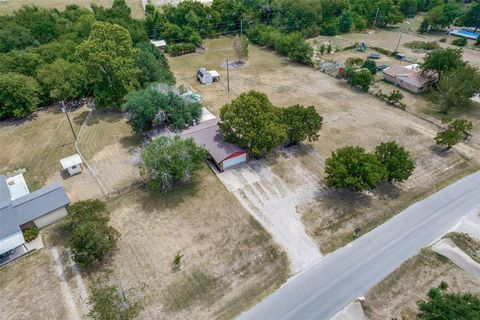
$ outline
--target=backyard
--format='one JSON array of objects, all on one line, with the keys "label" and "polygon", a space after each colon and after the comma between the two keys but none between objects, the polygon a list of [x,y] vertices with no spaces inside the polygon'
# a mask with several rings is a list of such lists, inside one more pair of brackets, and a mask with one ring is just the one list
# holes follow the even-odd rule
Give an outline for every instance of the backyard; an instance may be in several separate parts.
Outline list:
[{"label": "backyard", "polygon": [[[329,252],[353,240],[353,231],[357,226],[367,231],[384,221],[410,204],[469,173],[479,168],[474,159],[478,154],[478,147],[474,142],[467,145],[462,144],[446,153],[439,153],[432,138],[443,127],[439,120],[426,121],[412,114],[390,106],[376,98],[352,88],[346,84],[311,68],[291,63],[286,58],[251,44],[249,60],[241,68],[229,70],[231,92],[227,93],[226,71],[223,67],[226,58],[233,59],[232,38],[221,38],[207,41],[204,52],[168,59],[178,83],[192,88],[201,94],[205,107],[218,116],[221,106],[242,92],[253,89],[265,92],[275,105],[286,106],[294,104],[313,105],[324,118],[324,123],[319,140],[303,147],[309,151],[306,157],[304,152],[302,168],[307,174],[291,177],[298,167],[298,156],[294,155],[282,162],[281,171],[273,181],[280,190],[288,179],[300,179],[295,183],[310,185],[303,177],[314,177],[319,183],[315,194],[305,198],[296,206],[293,215],[300,215],[307,233],[318,243],[321,252]],[[349,145],[359,145],[370,151],[380,142],[395,140],[406,147],[417,162],[417,167],[413,175],[405,184],[385,185],[370,193],[357,194],[332,191],[323,186],[323,161],[337,148]],[[202,86],[195,78],[195,71],[202,66],[219,71],[222,75],[221,82],[208,86]],[[246,208],[256,205],[245,203]],[[256,197],[245,197],[252,200]]]}]

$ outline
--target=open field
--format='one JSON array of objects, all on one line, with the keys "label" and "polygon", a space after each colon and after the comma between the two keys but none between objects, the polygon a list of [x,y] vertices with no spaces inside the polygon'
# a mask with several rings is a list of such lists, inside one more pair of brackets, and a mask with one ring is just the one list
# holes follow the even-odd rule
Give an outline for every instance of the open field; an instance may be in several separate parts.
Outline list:
[{"label": "open field", "polygon": [[416,302],[420,299],[426,299],[428,290],[432,287],[437,287],[442,280],[448,283],[450,292],[478,292],[478,288],[480,284],[480,279],[472,277],[453,263],[447,258],[434,252],[430,249],[424,249],[421,253],[413,257],[404,263],[384,280],[367,292],[364,308],[366,314],[371,320],[390,319],[416,319],[415,315],[418,310]]},{"label": "open field", "polygon": [[[113,226],[119,230],[121,234],[119,249],[113,260],[112,267],[124,287],[132,286],[144,281],[148,285],[146,299],[146,308],[141,314],[141,319],[161,318],[166,319],[229,319],[250,306],[284,282],[288,274],[286,255],[278,249],[269,236],[224,187],[218,179],[205,167],[195,183],[164,196],[141,190],[134,190],[109,202]],[[176,253],[183,255],[181,271],[173,273],[171,264]]]},{"label": "open field", "polygon": [[0,318],[12,320],[31,319],[56,319],[60,320],[67,319],[69,314],[62,295],[62,291],[58,279],[55,274],[54,263],[47,249],[43,249],[39,252],[36,252],[4,267],[0,271]]},{"label": "open field", "polygon": [[[231,94],[226,93],[225,70],[221,68],[226,57],[233,57],[230,38],[207,40],[205,52],[192,54],[181,57],[169,58],[172,70],[180,83],[190,86],[201,94],[205,106],[217,116],[222,105],[240,93],[253,89],[265,92],[274,104],[284,106],[295,104],[314,105],[324,118],[324,125],[318,141],[309,145],[310,156],[304,159],[304,170],[320,182],[315,199],[297,205],[296,209],[302,216],[306,231],[316,240],[322,252],[329,252],[352,240],[354,227],[360,227],[366,232],[386,220],[409,204],[477,169],[478,165],[474,160],[479,153],[476,144],[462,145],[447,153],[438,153],[432,138],[440,128],[440,122],[428,122],[400,109],[394,108],[374,97],[361,92],[337,80],[310,68],[291,63],[285,58],[256,46],[250,46],[250,58],[245,66],[230,72]],[[406,147],[417,162],[417,168],[407,183],[383,186],[371,193],[354,194],[338,192],[326,189],[323,185],[323,160],[329,157],[333,150],[348,145],[359,145],[370,151],[380,142],[395,140]],[[219,71],[223,77],[221,82],[208,86],[200,85],[195,79],[195,71],[202,66]],[[283,161],[281,169],[285,174],[281,179],[287,179],[295,170],[297,161]]]},{"label": "open field", "polygon": [[[74,139],[68,123],[64,113],[60,111],[59,107],[53,106],[39,111],[29,119],[17,121],[6,121],[0,122],[0,144],[2,147],[2,151],[0,155],[0,173],[4,173],[21,168],[25,168],[26,172],[25,176],[31,191],[40,187],[53,175],[60,172],[61,168],[59,160],[64,157],[75,154]],[[82,107],[70,112],[70,116],[75,131],[78,132],[88,112],[88,107]]]},{"label": "open field", "polygon": [[[90,8],[90,4],[95,4],[101,6],[107,7],[111,7],[113,0],[39,0],[2,0],[0,3],[0,15],[9,14],[18,9],[24,5],[34,5],[42,7],[51,8],[56,8],[62,10],[68,5],[73,4],[83,7]],[[141,18],[144,14],[142,2],[141,0],[126,0],[126,2],[132,10],[132,15],[137,18]]]}]

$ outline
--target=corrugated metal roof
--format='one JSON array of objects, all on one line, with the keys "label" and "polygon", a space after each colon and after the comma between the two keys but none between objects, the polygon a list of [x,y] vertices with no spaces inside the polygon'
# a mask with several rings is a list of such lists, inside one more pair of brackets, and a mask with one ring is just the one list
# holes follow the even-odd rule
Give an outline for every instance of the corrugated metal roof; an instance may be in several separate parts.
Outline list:
[{"label": "corrugated metal roof", "polygon": [[244,152],[246,151],[234,144],[225,141],[223,135],[218,126],[218,119],[213,119],[201,123],[196,126],[191,127],[183,131],[180,135],[185,138],[192,137],[195,142],[204,146],[215,161],[215,162],[220,163],[233,154],[237,152]]},{"label": "corrugated metal roof", "polygon": [[75,154],[71,156],[70,156],[60,160],[60,161],[64,170],[65,169],[75,166],[75,165],[82,164],[83,162],[79,154]]}]

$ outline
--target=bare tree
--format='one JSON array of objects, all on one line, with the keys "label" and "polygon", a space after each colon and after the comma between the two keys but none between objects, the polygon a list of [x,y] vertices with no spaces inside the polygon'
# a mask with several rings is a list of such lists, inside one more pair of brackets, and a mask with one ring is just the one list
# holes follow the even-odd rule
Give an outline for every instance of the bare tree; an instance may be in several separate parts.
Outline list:
[{"label": "bare tree", "polygon": [[242,35],[243,36],[236,35],[233,42],[233,47],[236,58],[236,62],[239,63],[243,63],[248,57],[249,50],[248,47],[248,40],[246,36]]}]

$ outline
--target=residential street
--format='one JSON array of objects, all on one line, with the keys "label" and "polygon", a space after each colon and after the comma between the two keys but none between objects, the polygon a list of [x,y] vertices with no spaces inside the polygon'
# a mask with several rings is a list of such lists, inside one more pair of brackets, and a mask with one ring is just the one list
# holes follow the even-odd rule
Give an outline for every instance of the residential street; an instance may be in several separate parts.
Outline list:
[{"label": "residential street", "polygon": [[241,315],[239,319],[263,320],[270,319],[329,319],[354,299],[360,296],[394,270],[402,263],[450,229],[464,216],[472,213],[480,207],[480,171],[455,183],[425,199],[411,206],[384,224],[346,246],[327,256],[307,270],[293,278],[277,291],[250,310]]}]

